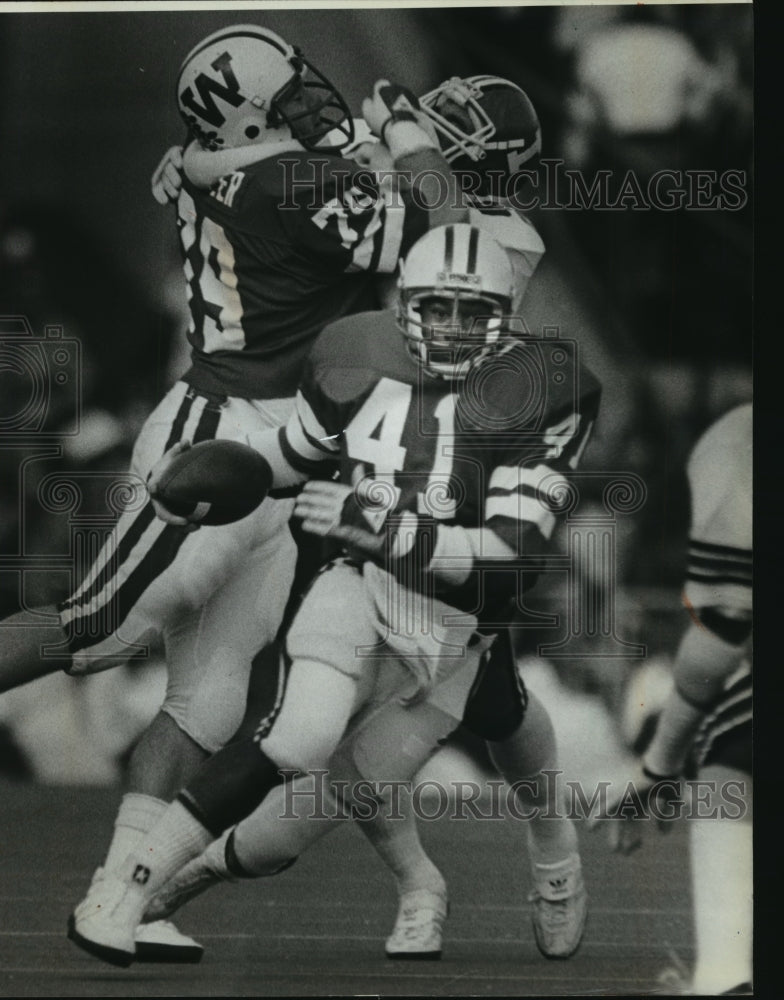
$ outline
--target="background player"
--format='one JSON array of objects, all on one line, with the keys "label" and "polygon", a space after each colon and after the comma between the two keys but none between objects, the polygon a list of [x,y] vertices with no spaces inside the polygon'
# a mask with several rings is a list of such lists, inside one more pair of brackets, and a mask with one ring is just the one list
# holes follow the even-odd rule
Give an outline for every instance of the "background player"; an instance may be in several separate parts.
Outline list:
[{"label": "background player", "polygon": [[[342,482],[312,481],[304,487],[296,506],[306,530],[341,541],[350,556],[331,565],[315,579],[287,635],[285,694],[253,739],[232,744],[206,763],[123,867],[122,878],[107,878],[100,898],[77,908],[70,928],[73,940],[101,957],[126,964],[133,959],[133,931],[149,900],[168,878],[226,828],[250,812],[262,793],[281,783],[280,768],[306,770],[327,766],[350,720],[374,695],[374,684],[382,684],[381,700],[401,692],[382,687],[394,674],[379,669],[384,661],[356,653],[360,646],[402,663],[420,698],[429,694],[455,723],[460,720],[481,652],[490,646],[489,626],[515,590],[517,575],[507,564],[542,551],[556,518],[539,498],[577,464],[597,411],[599,388],[585,370],[574,380],[556,380],[537,344],[505,338],[502,324],[513,295],[512,271],[505,250],[474,226],[446,226],[421,239],[407,257],[399,321],[406,340],[397,335],[391,313],[363,315],[328,328],[311,355],[295,415],[280,436],[268,433],[251,439],[272,465],[275,486],[288,485],[338,465]],[[537,911],[557,910],[562,950],[567,934],[576,949],[585,919],[585,896],[573,827],[566,821],[542,829]],[[520,400],[530,397],[531,363],[542,365],[543,412],[521,419]],[[486,405],[478,407],[473,373],[480,371]],[[414,615],[414,628],[400,632],[408,614]],[[561,884],[557,900],[549,896],[554,881]],[[537,926],[546,934],[554,929],[543,919]],[[459,625],[445,625],[446,615],[454,616]],[[464,686],[451,684],[456,672]]]},{"label": "background player", "polygon": [[[394,269],[399,255],[431,222],[426,191],[404,190],[401,203],[391,207],[378,187],[352,188],[359,168],[339,156],[339,146],[352,138],[350,115],[341,95],[304,57],[272,32],[253,26],[232,26],[205,38],[184,60],[177,83],[178,107],[192,134],[205,146],[255,146],[256,161],[209,192],[184,184],[178,199],[177,218],[188,290],[192,364],[145,423],[134,448],[132,471],[143,481],[153,464],[177,441],[223,437],[279,425],[287,419],[305,355],[325,323],[375,302],[369,271]],[[8,618],[0,656],[0,691],[64,667],[73,674],[91,673],[144,654],[151,634],[163,633],[169,677],[165,703],[134,750],[110,848],[95,883],[127,854],[197,764],[231,737],[243,716],[251,658],[276,634],[291,585],[296,550],[287,527],[292,502],[269,498],[254,514],[232,526],[191,533],[156,520],[151,504],[122,516],[110,540],[78,588],[59,606]],[[447,164],[397,88],[378,87],[366,106],[366,118],[383,134],[401,170],[437,169],[449,181]],[[169,928],[156,928],[165,936],[152,942],[150,957],[199,958],[202,949]],[[447,198],[444,209],[448,218],[455,200]],[[338,132],[338,146],[323,145]]]},{"label": "background player", "polygon": [[[665,791],[685,773],[713,783],[714,796],[731,781],[739,815],[724,819],[713,801],[705,802],[706,818],[689,818],[696,961],[690,990],[699,995],[752,991],[752,820],[751,797],[752,751],[752,698],[750,656],[752,616],[752,405],[747,403],[725,414],[708,429],[693,448],[687,467],[691,499],[689,558],[683,601],[691,620],[681,640],[673,667],[674,687],[660,715],[653,738],[644,755],[636,785],[644,804],[660,790]],[[611,844],[625,854],[641,844],[640,820],[629,817],[612,820]],[[618,803],[607,805],[611,814]]]}]

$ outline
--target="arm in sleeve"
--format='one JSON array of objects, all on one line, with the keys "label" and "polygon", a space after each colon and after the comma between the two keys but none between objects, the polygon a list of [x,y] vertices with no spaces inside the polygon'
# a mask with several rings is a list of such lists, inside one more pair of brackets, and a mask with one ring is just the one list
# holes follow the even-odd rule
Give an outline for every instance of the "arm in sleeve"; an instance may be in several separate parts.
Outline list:
[{"label": "arm in sleeve", "polygon": [[725,616],[720,609],[703,609],[699,618],[695,615],[682,638],[675,659],[673,670],[674,685],[660,716],[654,736],[644,758],[645,767],[655,775],[675,775],[682,772],[688,753],[703,720],[721,696],[728,678],[740,665],[748,653],[748,638],[751,626],[750,616],[739,618]]},{"label": "arm in sleeve", "polygon": [[[472,528],[445,524],[407,512],[390,521],[390,540],[387,551],[388,567],[399,580],[404,578],[412,585],[425,574],[433,579],[437,593],[448,598],[449,591],[462,587],[474,573],[517,568],[526,570],[526,583],[533,585],[557,522],[555,499],[568,487],[568,472],[575,468],[587,444],[593,424],[598,397],[590,397],[581,410],[570,410],[567,418],[555,420],[543,433],[540,440],[509,451],[492,469],[487,486],[483,524]],[[506,582],[511,586],[511,575]]]},{"label": "arm in sleeve", "polygon": [[317,477],[330,478],[334,471],[339,449],[337,435],[330,435],[323,426],[303,391],[299,390],[296,397],[295,410],[284,427],[267,429],[247,436],[246,441],[266,458],[272,471],[273,490],[279,491],[300,484],[310,478]]},{"label": "arm in sleeve", "polygon": [[[469,211],[458,189],[456,179],[440,151],[427,145],[410,152],[404,151],[394,161],[392,170],[376,173],[351,166],[351,173],[342,167],[329,176],[321,194],[321,205],[298,214],[302,220],[299,239],[306,252],[324,262],[328,267],[344,272],[367,271],[384,274],[394,274],[400,259],[421,236],[436,226],[469,221]],[[400,122],[385,130],[391,137],[411,123]],[[426,135],[413,125],[415,132]]]}]

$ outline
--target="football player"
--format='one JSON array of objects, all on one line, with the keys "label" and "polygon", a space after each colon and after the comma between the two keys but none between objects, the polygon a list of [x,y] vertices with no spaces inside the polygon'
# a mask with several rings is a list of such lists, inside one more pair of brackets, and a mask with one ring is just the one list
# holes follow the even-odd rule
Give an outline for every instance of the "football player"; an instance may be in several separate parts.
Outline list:
[{"label": "football player", "polygon": [[[530,280],[546,248],[534,226],[516,207],[535,172],[541,150],[541,127],[535,110],[525,91],[511,81],[487,74],[464,78],[450,78],[418,99],[425,117],[420,123],[435,137],[459,184],[461,198],[471,211],[469,221],[480,226],[507,248],[515,271],[514,313],[518,310]],[[196,187],[207,189],[246,164],[254,154],[244,147],[212,151],[193,141],[187,148],[172,147],[164,155],[152,178],[152,194],[161,205],[178,199],[184,176]],[[395,169],[388,147],[372,134],[363,119],[353,121],[353,141],[343,149],[343,155],[381,175]],[[387,291],[387,304],[394,304],[396,289],[393,277],[376,279]]]},{"label": "football player", "polygon": [[[682,599],[690,618],[672,665],[674,685],[634,780],[642,807],[651,816],[672,816],[680,778],[687,773],[712,784],[714,797],[704,803],[706,818],[689,818],[689,831],[696,959],[690,991],[699,995],[751,992],[752,960],[752,689],[750,655],[752,620],[752,405],[747,403],[724,414],[702,435],[691,454],[686,468],[692,501],[688,567]],[[639,809],[623,809],[621,800],[609,802],[611,845],[623,854],[641,845]],[[722,816],[727,810],[721,789],[733,788],[732,815]]]},{"label": "football player", "polygon": [[[459,725],[476,682],[492,661],[487,657],[506,607],[515,598],[522,567],[533,570],[556,524],[553,499],[579,461],[597,412],[600,389],[590,372],[578,370],[572,344],[507,336],[515,283],[509,257],[501,245],[470,223],[438,227],[415,243],[401,271],[399,311],[362,314],[331,324],[318,340],[308,360],[295,411],[284,428],[245,436],[268,460],[275,488],[305,483],[295,503],[305,530],[340,545],[341,551],[313,580],[286,635],[280,696],[251,739],[234,742],[209,759],[123,863],[72,916],[70,936],[78,945],[106,960],[127,966],[135,955],[134,933],[151,899],[180,868],[253,810],[260,799],[292,773],[326,770],[348,728],[373,734],[353,760],[363,777],[377,777],[386,750],[428,734],[433,747]],[[566,957],[580,945],[587,903],[572,822],[545,818],[531,826],[535,862],[534,919],[539,947],[552,957]],[[188,520],[170,514],[156,497],[157,480],[183,445],[175,446],[154,469],[148,486],[160,516],[174,525]],[[227,837],[224,854],[236,871],[254,872],[234,836]],[[398,737],[379,740],[376,725],[393,704]],[[510,690],[524,711],[524,692],[513,669]]]},{"label": "football player", "polygon": [[[536,112],[524,91],[510,81],[488,75],[451,79],[423,96],[420,101],[470,208],[470,221],[495,237],[506,249],[514,271],[513,313],[517,314],[529,281],[545,249],[533,225],[511,206],[509,195],[521,193],[527,174],[535,168],[541,148],[541,130]],[[442,926],[448,908],[445,880],[421,846],[412,812],[401,807],[406,819],[391,824],[375,820],[359,824],[396,878],[400,899],[396,923],[385,950],[390,957],[440,958]],[[504,715],[504,706],[515,703],[504,690],[496,692],[486,683],[479,688],[464,722],[474,733],[490,741],[491,757],[511,784],[531,775],[530,734],[535,730],[529,719],[522,737],[516,731],[521,719]],[[178,146],[168,151],[152,178],[153,194],[163,204],[177,197],[182,183],[182,170],[196,185],[207,187],[219,182],[220,176],[243,165],[249,153],[242,148],[208,152],[194,143],[183,152]],[[355,123],[355,143],[343,153],[378,173],[388,172],[394,167],[387,148],[368,132],[365,121]],[[491,656],[500,663],[489,674],[505,676],[514,660],[510,637],[495,642]],[[382,297],[390,303],[390,287],[397,295],[393,278],[379,277],[376,281],[384,286]],[[544,761],[548,742],[543,738],[539,743]],[[272,838],[261,836],[259,841],[266,849]],[[272,815],[273,805],[269,804],[261,810]],[[195,877],[198,869],[194,864],[189,873]],[[310,836],[317,828],[311,823]]]},{"label": "football player", "polygon": [[[380,82],[362,109],[369,126],[385,141],[398,168],[424,180],[404,186],[395,202],[355,163],[340,157],[340,147],[352,140],[352,123],[342,96],[302,54],[270,30],[248,24],[224,28],[201,41],[184,59],[177,81],[178,108],[192,135],[206,148],[249,147],[254,161],[206,191],[184,182],[177,201],[177,220],[188,292],[192,364],[147,420],[135,444],[131,467],[141,484],[159,457],[178,441],[232,436],[286,423],[308,349],[327,323],[375,303],[371,272],[393,271],[400,255],[431,224],[465,216],[439,183],[437,208],[428,171],[438,173],[449,191],[452,175],[432,136],[418,124],[416,109],[401,88]],[[197,765],[229,739],[242,719],[252,656],[276,636],[291,585],[296,551],[288,526],[292,499],[267,499],[255,513],[234,525],[193,532],[158,521],[149,501],[123,513],[108,542],[72,595],[58,606],[19,614],[6,621],[0,652],[0,692],[63,667],[74,675],[89,674],[145,654],[150,635],[163,635],[169,678],[164,705],[135,749],[108,854],[95,876],[96,886],[123,859]],[[201,948],[170,928],[149,928],[150,957],[200,958]]]}]

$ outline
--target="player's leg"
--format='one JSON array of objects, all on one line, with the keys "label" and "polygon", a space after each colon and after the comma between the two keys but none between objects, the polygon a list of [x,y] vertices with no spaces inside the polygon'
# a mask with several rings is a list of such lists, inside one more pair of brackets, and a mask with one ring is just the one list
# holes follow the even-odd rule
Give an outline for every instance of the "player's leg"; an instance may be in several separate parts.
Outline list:
[{"label": "player's leg", "polygon": [[[389,958],[436,959],[441,956],[443,925],[448,911],[447,888],[443,877],[423,848],[409,797],[403,792],[400,797],[399,812],[401,819],[390,823],[381,813],[370,822],[360,824],[376,851],[395,877],[399,893],[399,905],[395,926],[386,943],[386,952]],[[456,728],[461,717],[466,724],[481,735],[497,736],[512,731],[519,723],[525,707],[524,688],[518,682],[508,633],[496,639],[487,651],[476,682],[465,692],[461,692],[459,682],[454,689],[455,697],[443,702],[442,707],[448,710],[440,723],[432,716],[433,725],[426,736],[423,730],[416,732],[414,719],[407,719],[405,750],[420,759],[406,761],[411,777],[423,766],[442,741]],[[357,751],[365,773],[377,773],[371,761],[380,759],[378,753],[373,754],[360,733]],[[403,748],[392,753],[388,746],[389,759],[394,760]],[[397,768],[397,774],[406,770],[401,761]],[[431,704],[428,711],[435,712],[437,707]],[[388,716],[394,709],[387,709],[384,714]]]},{"label": "player's leg", "polygon": [[66,634],[60,622],[57,608],[52,605],[33,610],[24,610],[10,616],[0,623],[0,693],[4,692],[61,669],[68,669],[71,659],[69,652],[62,652],[58,655],[45,655],[46,647],[66,650]]},{"label": "player's leg", "polygon": [[[282,782],[281,768],[324,768],[342,733],[353,709],[356,682],[321,663],[304,661],[293,663],[281,712],[269,733],[274,737],[280,720],[284,735],[272,741],[271,751],[279,754],[279,760],[274,760],[253,740],[231,744],[212,757],[131,852],[113,876],[110,872],[100,889],[78,907],[70,923],[70,936],[75,942],[98,957],[119,965],[128,965],[135,955],[134,934],[151,899],[178,870],[200,854],[224,829],[240,821],[269,790]],[[301,753],[291,741],[307,732],[310,724],[312,736],[304,741]],[[304,696],[307,706],[300,714],[286,707]]]},{"label": "player's leg", "polygon": [[713,741],[698,772],[699,781],[710,782],[709,807],[704,807],[707,817],[688,819],[695,944],[695,966],[691,989],[697,995],[710,995],[730,991],[742,986],[750,993],[752,980],[753,880],[753,825],[751,759],[752,752],[751,723],[747,722],[723,733]]},{"label": "player's leg", "polygon": [[[273,639],[285,605],[292,574],[294,550],[286,529],[289,504],[279,502],[268,518],[268,526],[276,529],[266,543],[252,551],[235,574],[199,609],[169,624],[166,631],[168,686],[163,706],[136,746],[129,763],[127,790],[120,807],[103,871],[113,871],[139,843],[174,796],[209,755],[225,744],[237,729],[244,713],[250,667],[254,651]],[[200,957],[201,949],[191,939],[178,939],[175,929],[146,927],[137,934],[137,960],[193,961]],[[140,801],[144,803],[145,824],[141,823]],[[92,905],[89,892],[84,907]]]},{"label": "player's leg", "polygon": [[441,708],[427,701],[406,705],[389,695],[412,680],[399,658],[381,660],[376,673],[385,680],[375,682],[372,696],[357,699],[366,702],[364,713],[352,720],[350,732],[329,762],[329,775],[344,806],[339,808],[320,772],[272,790],[258,807],[169,880],[147,909],[146,920],[169,915],[196,895],[218,882],[272,874],[284,869],[313,842],[330,831],[354,801],[352,792],[360,785],[373,793],[377,808],[367,813],[367,796],[356,818],[396,877],[400,895],[400,913],[386,952],[391,956],[432,957],[440,956],[441,928],[447,909],[444,879],[423,851],[423,865],[411,864],[412,846],[421,850],[405,786],[457,726],[475,674],[479,656],[478,650]]},{"label": "player's leg", "polygon": [[551,721],[544,706],[530,693],[524,720],[510,736],[501,741],[488,741],[491,759],[499,772],[514,789],[517,816],[526,818],[527,842],[534,886],[530,899],[533,904],[532,918],[538,948],[547,958],[566,958],[575,953],[581,942],[587,917],[587,894],[584,886],[577,834],[574,824],[568,817],[564,785],[559,779],[555,736]]},{"label": "player's leg", "polygon": [[[130,761],[128,781],[130,789],[170,800],[195,772],[204,759],[228,743],[241,724],[246,706],[251,665],[255,654],[274,640],[283,614],[292,580],[295,549],[287,527],[290,505],[289,501],[264,501],[271,506],[263,519],[267,538],[236,563],[236,570],[221,584],[198,611],[167,622],[165,633],[168,680],[166,696],[156,719],[139,742]],[[175,761],[161,762],[171,744],[172,728],[181,733],[182,755]]]},{"label": "player's leg", "polygon": [[533,904],[532,917],[537,945],[547,958],[566,958],[577,950],[581,941],[587,916],[587,896],[583,881],[576,828],[568,817],[564,783],[559,781],[556,740],[550,717],[541,702],[527,691],[518,670],[510,633],[504,630],[493,645],[489,662],[465,709],[464,723],[475,734],[485,739],[495,767],[512,788],[517,816],[526,819],[527,842],[534,886],[530,899]]},{"label": "player's leg", "polygon": [[[326,766],[361,695],[362,661],[355,656],[356,644],[371,644],[376,638],[369,616],[363,619],[364,586],[357,570],[342,564],[318,576],[295,619],[288,640],[291,654],[317,649],[323,660],[300,658],[292,663],[282,701],[255,741],[246,740],[231,744],[210,759],[126,860],[105,897],[89,906],[81,906],[72,918],[71,938],[87,950],[117,964],[128,964],[134,957],[133,934],[150,899],[174,873],[199,853],[221,832],[247,815],[264,795],[283,780],[281,768],[317,768]],[[347,663],[352,673],[342,673],[342,665]]]},{"label": "player's leg", "polygon": [[351,756],[345,770],[353,775],[353,781],[368,780],[379,790],[379,808],[364,819],[359,815],[356,822],[394,878],[398,895],[398,907],[394,926],[385,943],[385,954],[392,959],[434,960],[441,958],[443,929],[449,910],[447,885],[441,873],[422,845],[413,808],[411,781],[459,724],[460,719],[428,702],[406,707],[396,703],[385,706],[356,734],[349,748]]},{"label": "player's leg", "polygon": [[[145,507],[117,546],[120,557],[114,588],[103,586],[105,573],[87,581],[65,612],[74,618],[75,633],[86,632],[93,640],[80,645],[75,669],[88,673],[151,628],[165,632],[168,675],[166,702],[136,746],[129,765],[127,791],[120,806],[107,856],[78,912],[91,909],[94,895],[104,893],[105,872],[114,870],[161,815],[171,797],[209,753],[229,737],[242,717],[250,662],[255,651],[275,634],[287,595],[293,548],[286,526],[291,503],[268,500],[254,514],[233,526],[204,529],[191,535],[163,525]],[[255,414],[236,414],[236,401],[223,406],[191,393],[177,385],[148,420],[135,446],[133,466],[139,476],[177,439],[205,440],[246,419],[255,422]],[[165,935],[171,961],[192,960],[194,941],[177,941],[169,928]],[[142,942],[138,957],[165,959],[159,942]],[[213,695],[208,686],[221,677],[220,694]],[[88,629],[78,627],[85,619],[93,625]]]},{"label": "player's leg", "polygon": [[[438,930],[437,946],[418,931],[416,943],[409,939],[415,927],[411,920],[399,919],[400,953],[416,952],[420,958],[440,950],[440,925],[446,915],[446,889],[442,876],[425,854],[423,867],[411,866],[409,853],[400,846],[411,836],[417,838],[407,783],[457,725],[457,719],[423,702],[408,708],[394,703],[369,713],[342,743],[329,762],[329,774],[314,773],[273,789],[251,814],[220,836],[199,856],[174,875],[152,901],[144,919],[164,918],[212,885],[241,878],[271,875],[283,870],[317,840],[338,827],[340,820],[348,817],[354,802],[353,791],[360,786],[367,792],[375,790],[377,809],[368,810],[366,793],[362,810],[354,816],[397,879],[402,909],[412,904],[408,894],[430,892],[431,926],[430,937]],[[424,901],[420,899],[419,914],[423,913]]]},{"label": "player's leg", "polygon": [[525,718],[514,732],[502,741],[487,741],[492,763],[513,789],[520,814],[526,816],[527,838],[531,861],[538,865],[547,865],[559,862],[578,851],[578,840],[575,825],[567,816],[567,803],[564,783],[560,778],[554,729],[547,711],[535,695],[529,692]]}]

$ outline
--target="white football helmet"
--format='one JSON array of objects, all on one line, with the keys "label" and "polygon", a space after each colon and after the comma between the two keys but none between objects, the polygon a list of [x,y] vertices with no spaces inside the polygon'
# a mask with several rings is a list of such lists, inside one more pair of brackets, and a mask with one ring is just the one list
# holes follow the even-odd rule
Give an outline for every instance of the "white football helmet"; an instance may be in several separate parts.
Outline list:
[{"label": "white football helmet", "polygon": [[480,169],[483,174],[494,169],[512,177],[525,165],[533,166],[541,148],[541,128],[535,109],[525,92],[513,82],[495,76],[479,75],[466,78],[453,77],[420,98],[422,109],[433,122],[445,157],[455,171]]},{"label": "white football helmet", "polygon": [[[465,223],[438,227],[428,232],[416,242],[400,265],[398,288],[397,324],[406,338],[412,355],[429,375],[449,379],[463,379],[473,367],[505,344],[502,337],[505,317],[510,315],[514,288],[514,275],[507,252],[497,241],[475,226]],[[451,318],[445,323],[427,324],[422,311],[433,300],[451,302]],[[466,331],[466,314],[470,322],[470,329]]]},{"label": "white football helmet", "polygon": [[[242,146],[266,140],[280,141],[293,137],[307,149],[338,150],[353,140],[353,124],[346,102],[331,83],[305,59],[301,52],[268,29],[250,25],[237,25],[217,31],[200,42],[186,57],[180,69],[176,88],[179,111],[192,133],[205,148],[216,149]],[[330,133],[331,146],[317,145]]]}]

